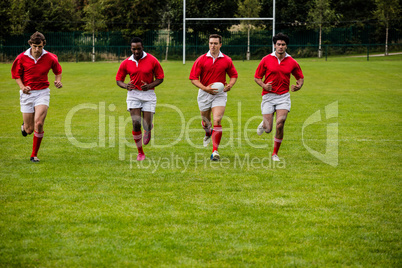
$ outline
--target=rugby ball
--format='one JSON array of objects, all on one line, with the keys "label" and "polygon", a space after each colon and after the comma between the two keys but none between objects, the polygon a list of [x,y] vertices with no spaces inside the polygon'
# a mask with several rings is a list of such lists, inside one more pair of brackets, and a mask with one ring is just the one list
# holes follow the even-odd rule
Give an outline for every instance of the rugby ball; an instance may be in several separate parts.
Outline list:
[{"label": "rugby ball", "polygon": [[216,82],[212,84],[211,87],[211,88],[218,89],[218,93],[219,93],[223,92],[224,88],[224,84],[220,82]]}]

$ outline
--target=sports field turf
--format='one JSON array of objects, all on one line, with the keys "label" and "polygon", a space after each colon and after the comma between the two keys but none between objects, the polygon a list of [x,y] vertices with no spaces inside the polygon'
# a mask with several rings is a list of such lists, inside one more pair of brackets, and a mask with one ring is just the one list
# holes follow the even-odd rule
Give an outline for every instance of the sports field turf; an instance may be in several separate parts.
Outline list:
[{"label": "sports field turf", "polygon": [[166,79],[157,89],[158,103],[152,142],[144,148],[147,159],[142,163],[137,162],[125,100],[126,92],[114,84],[119,62],[63,63],[63,89],[51,88],[51,102],[45,125],[45,134],[39,154],[40,163],[29,162],[33,136],[22,137],[20,130],[22,118],[19,108],[18,88],[10,73],[11,64],[0,64],[0,128],[0,266],[23,267],[127,267],[200,266],[221,267],[240,266],[263,267],[310,266],[401,267],[401,228],[402,68],[402,56],[366,58],[298,59],[305,75],[305,84],[301,91],[291,94],[292,108],[285,126],[285,137],[279,153],[282,163],[272,163],[269,158],[273,145],[273,133],[257,136],[255,130],[261,120],[260,109],[261,91],[252,78],[259,61],[235,61],[240,77],[229,95],[224,121],[220,163],[209,162],[211,147],[202,147],[203,136],[196,99],[197,89],[187,80],[192,62],[162,62]]}]

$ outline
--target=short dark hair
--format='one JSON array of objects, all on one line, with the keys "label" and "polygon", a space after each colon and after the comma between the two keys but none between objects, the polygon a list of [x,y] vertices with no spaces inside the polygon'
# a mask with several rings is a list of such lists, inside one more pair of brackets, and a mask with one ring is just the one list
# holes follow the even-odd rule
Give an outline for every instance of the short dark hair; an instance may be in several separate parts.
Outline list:
[{"label": "short dark hair", "polygon": [[287,46],[289,43],[289,37],[286,35],[282,33],[280,33],[276,34],[273,38],[273,44],[277,44],[275,43],[279,40],[283,40],[286,44]]},{"label": "short dark hair", "polygon": [[43,45],[46,45],[46,41],[45,36],[41,33],[37,31],[35,33],[31,35],[30,40],[29,38],[28,43],[29,45],[36,44],[40,44],[43,40]]},{"label": "short dark hair", "polygon": [[219,43],[222,43],[222,36],[218,34],[211,34],[209,37],[209,39],[214,38],[219,38]]},{"label": "short dark hair", "polygon": [[143,45],[143,40],[139,37],[135,37],[131,39],[130,45],[133,43],[141,43],[142,47]]}]

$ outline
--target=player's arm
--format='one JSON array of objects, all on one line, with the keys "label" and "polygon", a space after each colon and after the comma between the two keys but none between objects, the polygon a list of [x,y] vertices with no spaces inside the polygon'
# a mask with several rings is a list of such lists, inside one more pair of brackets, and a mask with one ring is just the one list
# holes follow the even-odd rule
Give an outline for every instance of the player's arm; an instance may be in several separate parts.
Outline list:
[{"label": "player's arm", "polygon": [[131,82],[130,80],[130,82],[126,84],[126,83],[123,82],[125,81],[116,80],[117,85],[122,88],[127,90],[130,91],[134,89],[135,89],[135,87]]},{"label": "player's arm", "polygon": [[254,78],[255,82],[260,86],[267,91],[272,91],[272,81],[267,83],[267,84],[264,83],[261,78]]},{"label": "player's arm", "polygon": [[61,88],[63,86],[61,81],[62,75],[63,74],[57,74],[59,75],[55,75],[55,79],[54,84],[56,87],[57,88]]},{"label": "player's arm", "polygon": [[208,93],[213,95],[217,94],[217,91],[219,90],[211,88],[211,86],[210,85],[206,86],[205,86],[197,79],[191,79],[191,83],[194,85],[198,88]]},{"label": "player's arm", "polygon": [[296,80],[296,85],[292,85],[291,87],[291,91],[293,92],[297,91],[301,89],[304,83],[304,78],[299,78],[301,79]]},{"label": "player's arm", "polygon": [[159,85],[163,82],[164,79],[155,79],[152,83],[148,84],[146,82],[142,81],[140,82],[142,82],[141,89],[144,91],[148,91],[146,90],[152,89]]},{"label": "player's arm", "polygon": [[29,86],[25,86],[20,78],[15,79],[16,82],[22,91],[22,92],[26,94],[30,94],[30,92],[31,88]]},{"label": "player's arm", "polygon": [[230,78],[230,79],[229,83],[225,86],[224,91],[225,92],[226,92],[230,91],[232,87],[233,87],[237,80],[237,78]]}]

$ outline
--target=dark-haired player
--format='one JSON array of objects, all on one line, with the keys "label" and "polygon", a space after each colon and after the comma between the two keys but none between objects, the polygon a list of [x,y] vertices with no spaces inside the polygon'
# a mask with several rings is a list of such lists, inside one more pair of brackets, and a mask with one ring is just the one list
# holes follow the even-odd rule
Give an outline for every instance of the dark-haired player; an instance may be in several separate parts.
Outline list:
[{"label": "dark-haired player", "polygon": [[49,105],[50,95],[48,76],[49,71],[52,70],[55,75],[54,85],[58,88],[62,87],[61,79],[62,75],[62,69],[58,61],[57,56],[45,50],[46,40],[44,35],[39,32],[35,32],[28,41],[30,48],[18,56],[13,63],[11,72],[13,80],[15,79],[20,89],[20,101],[21,111],[23,115],[23,123],[21,127],[21,131],[23,136],[33,133],[33,148],[30,160],[33,162],[39,162],[37,155],[43,138],[44,132],[43,128]]},{"label": "dark-haired player", "polygon": [[279,33],[273,37],[273,41],[275,52],[264,57],[259,64],[255,73],[254,79],[256,83],[262,87],[262,99],[261,108],[263,119],[257,129],[257,134],[261,135],[264,131],[269,134],[272,130],[274,113],[276,113],[276,132],[274,140],[274,147],[272,157],[272,161],[279,161],[278,152],[284,136],[284,125],[289,111],[291,107],[290,95],[289,90],[291,73],[296,79],[296,85],[291,86],[291,91],[297,91],[302,88],[304,81],[304,77],[301,69],[299,65],[290,55],[286,53],[287,47],[289,43],[289,36]]},{"label": "dark-haired player", "polygon": [[[211,156],[211,160],[218,161],[220,157],[218,150],[222,135],[222,131],[221,120],[224,114],[227,100],[227,94],[236,82],[238,75],[237,71],[234,66],[231,58],[221,52],[220,49],[222,46],[222,36],[215,34],[209,35],[209,49],[208,53],[202,55],[195,61],[191,70],[189,78],[191,81],[199,90],[197,99],[200,112],[202,119],[202,125],[206,133],[203,142],[203,143],[206,148],[212,138],[213,147]],[[217,93],[217,90],[211,88],[211,84],[216,82],[220,82],[225,85],[224,92]],[[226,74],[230,78],[229,83],[226,83]],[[213,116],[213,128],[212,130],[211,115],[211,111]]]},{"label": "dark-haired player", "polygon": [[[131,41],[130,46],[133,54],[122,62],[118,70],[116,77],[116,81],[118,86],[127,90],[127,109],[130,113],[132,119],[133,129],[132,134],[138,150],[137,162],[145,159],[145,155],[142,146],[143,142],[144,145],[148,144],[151,138],[151,130],[153,127],[152,121],[155,110],[157,98],[154,89],[163,82],[164,76],[163,70],[158,60],[150,54],[145,52],[142,39],[138,37],[134,37]],[[144,138],[142,141],[141,120],[143,118],[144,128]],[[131,80],[127,83],[124,82],[128,74]]]}]

